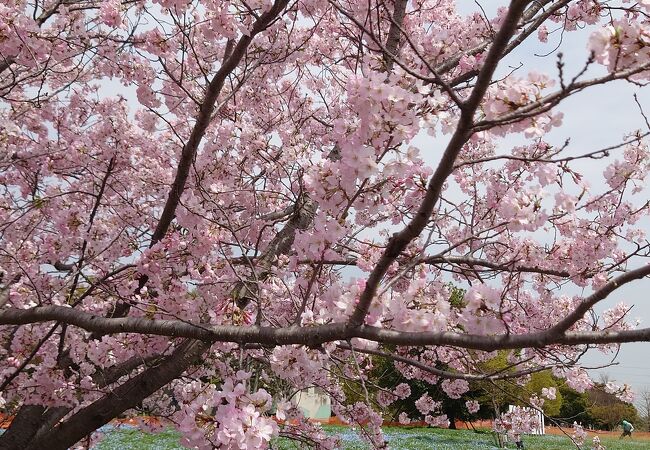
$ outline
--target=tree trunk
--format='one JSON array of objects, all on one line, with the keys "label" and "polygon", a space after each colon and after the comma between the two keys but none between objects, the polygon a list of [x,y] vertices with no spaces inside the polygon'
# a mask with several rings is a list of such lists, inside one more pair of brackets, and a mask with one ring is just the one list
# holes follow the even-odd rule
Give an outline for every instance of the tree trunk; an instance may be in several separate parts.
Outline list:
[{"label": "tree trunk", "polygon": [[[44,430],[39,431],[37,437],[32,440],[33,433],[27,437],[27,446],[23,440],[15,441],[19,446],[7,447],[0,441],[0,448],[4,449],[29,450],[66,450],[100,427],[106,424],[125,411],[132,408],[158,390],[181,375],[184,371],[194,363],[200,355],[210,348],[211,343],[188,339],[176,347],[172,354],[162,359],[160,363],[151,367],[134,377],[93,403],[87,406],[57,426],[52,428],[48,431]],[[34,410],[34,416],[40,421],[43,411]],[[10,433],[20,436],[20,426]],[[24,421],[28,421],[28,409],[25,413]],[[8,433],[15,427],[12,423]],[[35,431],[39,428],[37,424]]]},{"label": "tree trunk", "polygon": [[34,405],[27,405],[20,408],[8,429],[0,437],[0,448],[4,450],[20,450],[24,449],[40,427],[42,417],[45,411],[44,406]]}]

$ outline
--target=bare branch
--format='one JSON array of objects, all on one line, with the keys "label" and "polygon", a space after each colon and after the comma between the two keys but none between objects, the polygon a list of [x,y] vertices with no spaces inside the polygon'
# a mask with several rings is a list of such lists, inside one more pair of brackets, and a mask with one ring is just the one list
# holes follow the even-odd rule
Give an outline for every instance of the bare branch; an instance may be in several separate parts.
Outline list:
[{"label": "bare branch", "polygon": [[348,344],[339,344],[338,347],[345,350],[349,350],[353,349],[357,352],[377,356],[407,364],[434,375],[449,379],[462,379],[472,381],[494,381],[517,378],[549,369],[552,366],[537,366],[533,368],[520,370],[512,372],[499,371],[504,373],[479,375],[473,374],[468,374],[438,369],[425,364],[420,361],[404,357],[394,353],[389,353],[377,350],[352,347]]},{"label": "bare branch", "polygon": [[573,82],[560,90],[519,108],[512,112],[503,115],[494,119],[479,121],[474,127],[474,131],[480,131],[492,128],[496,126],[517,122],[523,119],[535,116],[548,111],[566,98],[589,87],[621,79],[628,79],[632,76],[650,69],[650,61],[637,66],[608,74],[604,76],[580,82]]},{"label": "bare branch", "polygon": [[478,266],[498,270],[512,272],[519,272],[536,273],[556,276],[561,277],[569,277],[570,273],[566,271],[563,271],[538,267],[532,267],[518,264],[514,261],[503,263],[496,263],[469,257],[457,257],[449,256],[445,257],[441,256],[433,256],[431,257],[423,258],[417,262],[421,263],[436,264],[455,264],[471,266]]}]

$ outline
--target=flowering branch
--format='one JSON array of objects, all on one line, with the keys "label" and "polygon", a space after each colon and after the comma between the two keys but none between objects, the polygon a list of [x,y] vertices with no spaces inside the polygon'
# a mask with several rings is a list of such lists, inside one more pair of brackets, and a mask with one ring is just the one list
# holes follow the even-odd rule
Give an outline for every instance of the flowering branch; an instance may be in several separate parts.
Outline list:
[{"label": "flowering branch", "polygon": [[350,325],[360,327],[367,314],[371,303],[377,292],[379,286],[390,265],[396,260],[409,243],[419,235],[429,221],[435,205],[439,198],[444,182],[453,170],[454,162],[462,148],[471,135],[474,114],[489,85],[502,53],[516,29],[527,2],[513,0],[500,29],[494,39],[471,94],[462,105],[460,120],[436,170],[431,178],[427,187],[426,195],[413,219],[399,233],[395,233],[390,239],[382,256],[368,277],[365,288],[353,313],[350,318]]}]

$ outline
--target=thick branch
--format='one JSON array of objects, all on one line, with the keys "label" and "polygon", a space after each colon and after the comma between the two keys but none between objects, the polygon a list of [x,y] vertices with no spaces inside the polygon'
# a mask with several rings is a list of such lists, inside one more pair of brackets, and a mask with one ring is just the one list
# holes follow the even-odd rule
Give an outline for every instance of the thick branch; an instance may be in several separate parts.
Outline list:
[{"label": "thick branch", "polygon": [[387,72],[391,72],[393,67],[395,55],[396,55],[399,48],[401,31],[401,27],[403,23],[408,0],[396,0],[394,3],[394,9],[386,43],[386,51],[384,54],[384,60]]},{"label": "thick branch", "polygon": [[24,449],[33,436],[34,430],[38,430],[42,420],[42,417],[46,410],[45,406],[35,405],[23,405],[15,416],[10,427],[0,437],[0,448],[7,450],[20,450]]},{"label": "thick branch", "polygon": [[252,300],[257,296],[258,288],[258,283],[267,279],[272,268],[278,256],[283,255],[289,255],[298,230],[307,230],[312,224],[318,205],[306,194],[302,194],[296,202],[293,213],[287,222],[276,234],[260,257],[255,259],[255,268],[259,270],[255,279],[248,281],[236,283],[235,287],[231,290],[231,296],[236,300],[238,307],[243,308]]},{"label": "thick branch", "polygon": [[355,352],[377,356],[404,363],[410,365],[419,369],[437,376],[449,379],[462,379],[472,381],[493,381],[516,378],[528,375],[549,369],[549,366],[540,366],[528,369],[525,369],[513,372],[503,372],[496,374],[489,374],[477,375],[438,369],[414,359],[408,358],[392,353],[383,352],[378,350],[367,349],[349,346],[348,344],[340,344],[338,347],[345,350],[350,350],[353,348]]},{"label": "thick branch", "polygon": [[[0,448],[21,450],[27,447],[32,440],[39,440],[73,409],[67,406],[44,408],[37,406],[23,404],[16,415],[17,420],[12,421],[11,426],[0,438]],[[139,357],[133,357],[124,362],[105,369],[100,369],[92,377],[98,388],[104,388],[116,382],[123,376],[127,375],[140,366],[150,364],[157,360],[162,359],[160,355],[145,358]]]},{"label": "thick branch", "polygon": [[158,365],[146,370],[90,405],[82,409],[65,422],[43,434],[29,445],[25,450],[36,450],[46,448],[52,450],[65,450],[71,447],[85,436],[102,426],[123,412],[138,405],[141,401],[181,375],[188,367],[195,363],[198,357],[209,348],[211,344],[193,340],[185,340],[171,355],[167,357]]},{"label": "thick branch", "polygon": [[411,332],[386,329],[370,326],[352,327],[344,323],[334,323],[309,327],[289,327],[277,328],[258,326],[203,326],[175,320],[151,320],[133,317],[109,319],[58,306],[46,306],[25,310],[13,309],[0,313],[0,325],[17,325],[40,322],[57,321],[77,326],[86,330],[107,333],[134,333],[198,339],[208,342],[233,342],[241,344],[255,343],[267,346],[290,345],[306,345],[312,347],[328,342],[343,341],[356,337],[382,343],[409,346],[451,346],[477,350],[492,351],[500,349],[527,348],[541,348],[552,345],[599,344],[650,341],[650,329],[615,331],[598,331],[563,333],[553,328],[538,332],[516,335],[476,335],[451,332]]},{"label": "thick branch", "polygon": [[448,332],[407,332],[388,330],[367,326],[363,326],[359,332],[355,334],[362,338],[388,344],[411,346],[451,346],[474,350],[491,351],[505,349],[542,348],[553,345],[570,345],[605,344],[631,342],[645,342],[650,341],[650,328],[636,330],[614,331],[591,331],[567,333],[559,335],[547,331],[518,335],[473,335]]},{"label": "thick branch", "polygon": [[[10,296],[11,286],[19,281],[21,277],[20,275],[17,275],[4,286],[0,288],[0,309],[8,302]],[[4,274],[0,272],[0,282],[4,278]]]},{"label": "thick branch", "polygon": [[10,67],[14,62],[16,58],[10,57],[9,58],[5,58],[1,63],[0,61],[0,74]]},{"label": "thick branch", "polygon": [[650,275],[650,264],[642,267],[625,273],[607,283],[591,295],[587,297],[567,316],[548,331],[557,334],[561,334],[565,332],[585,315],[594,305],[607,297],[607,296],[620,287],[632,281],[643,278]]},{"label": "thick branch", "polygon": [[9,308],[0,313],[0,325],[22,325],[31,323],[53,321],[76,326],[92,332],[106,334],[130,332],[145,334],[184,337],[196,339],[207,340],[211,338],[212,334],[210,329],[175,320],[151,320],[140,317],[116,318],[107,318],[94,315],[80,310],[65,306],[45,306],[27,309]]},{"label": "thick branch", "polygon": [[429,182],[425,196],[419,209],[413,219],[400,232],[393,235],[379,261],[367,279],[366,286],[350,319],[350,325],[355,326],[360,326],[364,320],[381,281],[390,266],[399,256],[406,246],[422,232],[429,220],[435,205],[439,198],[444,183],[453,170],[454,163],[463,146],[471,135],[474,114],[490,83],[491,79],[504,50],[515,31],[519,20],[527,2],[518,0],[514,0],[511,4],[508,12],[499,31],[496,36],[477,79],[476,84],[469,97],[463,104],[461,116],[455,132],[451,139],[435,172]]}]

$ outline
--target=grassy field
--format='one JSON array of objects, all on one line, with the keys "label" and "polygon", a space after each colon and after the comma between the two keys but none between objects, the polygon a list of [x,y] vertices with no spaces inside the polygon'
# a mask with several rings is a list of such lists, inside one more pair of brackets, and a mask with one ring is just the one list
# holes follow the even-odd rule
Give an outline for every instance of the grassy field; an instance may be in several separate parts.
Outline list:
[{"label": "grassy field", "polygon": [[[405,450],[498,450],[490,433],[477,433],[465,430],[428,429],[423,428],[386,428],[385,433],[390,449]],[[108,432],[104,439],[94,450],[181,450],[178,434],[171,430],[155,435],[143,433],[134,429],[121,429]],[[576,449],[567,437],[547,435],[545,436],[527,436],[523,439],[527,450],[565,450]],[[340,437],[342,445],[341,449],[360,450],[370,448],[360,441],[356,433],[348,428],[335,426],[325,426],[329,433]],[[601,440],[608,450],[645,450],[650,448],[650,441],[638,439],[621,441],[617,438],[605,437]],[[273,449],[288,450],[300,448],[290,441],[278,440],[273,443]],[[589,449],[591,445],[584,445],[583,450]],[[510,443],[507,448],[515,448],[514,444]],[[591,438],[586,443],[591,444]]]}]

